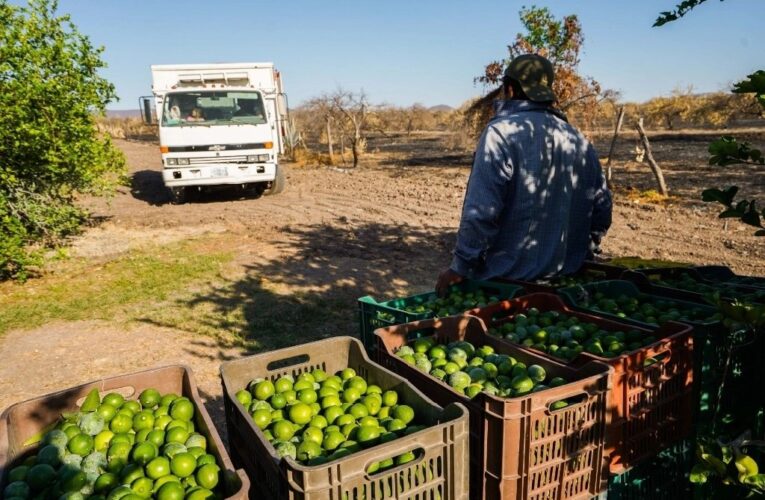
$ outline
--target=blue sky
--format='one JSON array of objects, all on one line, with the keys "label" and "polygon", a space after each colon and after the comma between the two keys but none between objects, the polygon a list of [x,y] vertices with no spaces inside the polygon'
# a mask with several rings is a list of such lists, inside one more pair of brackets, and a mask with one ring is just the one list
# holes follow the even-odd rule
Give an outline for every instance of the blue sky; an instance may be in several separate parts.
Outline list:
[{"label": "blue sky", "polygon": [[[110,66],[102,73],[115,83],[121,101],[110,106],[114,109],[136,109],[138,96],[150,94],[150,64],[256,61],[273,61],[282,72],[292,106],[339,85],[351,89],[364,88],[373,102],[406,105],[418,102],[428,105],[446,104],[456,106],[484,90],[471,82],[486,62],[506,56],[505,48],[519,30],[518,10],[528,2],[506,1],[411,0],[405,1],[333,0],[232,1],[60,0],[59,11],[71,14],[75,23],[96,44],[105,46],[104,58]],[[620,90],[626,100],[644,100],[690,84],[699,92],[725,89],[732,82],[765,65],[760,23],[765,16],[765,0],[711,0],[682,20],[657,29],[651,26],[658,12],[669,9],[680,0],[560,0],[535,3],[550,8],[557,17],[575,12],[582,22],[586,38],[580,71],[599,80],[605,88]]]}]

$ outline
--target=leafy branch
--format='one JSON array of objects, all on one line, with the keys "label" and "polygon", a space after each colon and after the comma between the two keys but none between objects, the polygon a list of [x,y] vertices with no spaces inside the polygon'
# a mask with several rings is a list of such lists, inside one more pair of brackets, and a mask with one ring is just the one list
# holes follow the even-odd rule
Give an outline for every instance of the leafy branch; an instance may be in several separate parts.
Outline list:
[{"label": "leafy branch", "polygon": [[660,13],[653,26],[655,27],[659,27],[670,22],[675,21],[684,16],[696,7],[707,1],[708,0],[685,0],[676,6],[675,11],[665,11]]},{"label": "leafy branch", "polygon": [[752,495],[765,493],[765,474],[760,473],[757,461],[749,454],[756,449],[765,447],[765,441],[750,440],[750,433],[746,432],[731,442],[725,442],[707,437],[700,439],[697,448],[697,462],[693,467],[690,474],[690,479],[692,483],[702,484],[715,480],[732,487],[739,488]]},{"label": "leafy branch", "polygon": [[763,219],[765,219],[765,209],[758,211],[756,200],[734,200],[735,196],[738,191],[738,186],[732,186],[723,190],[715,188],[706,189],[702,193],[702,199],[706,202],[717,202],[727,207],[719,214],[719,218],[735,218],[739,219],[744,223],[759,229],[755,232],[755,236],[765,236],[765,228],[762,224]]}]

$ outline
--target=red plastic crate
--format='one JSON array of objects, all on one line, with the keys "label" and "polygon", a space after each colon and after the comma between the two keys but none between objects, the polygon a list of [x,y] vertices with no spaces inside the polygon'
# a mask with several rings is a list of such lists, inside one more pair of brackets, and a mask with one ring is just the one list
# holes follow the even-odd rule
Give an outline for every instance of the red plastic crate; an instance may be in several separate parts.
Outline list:
[{"label": "red plastic crate", "polygon": [[[610,473],[618,474],[689,435],[693,427],[693,350],[692,327],[681,323],[669,322],[654,330],[634,326],[572,310],[557,296],[549,294],[534,294],[491,305],[473,313],[485,323],[487,329],[498,326],[531,308],[541,311],[557,311],[585,322],[597,324],[600,329],[611,331],[637,330],[656,337],[657,341],[649,345],[613,358],[606,358],[583,351],[570,365],[577,366],[596,360],[612,367],[614,371],[609,408],[611,420],[607,435],[606,450],[610,457]],[[565,361],[542,352],[502,339],[502,341],[564,363]],[[646,367],[643,362],[650,357],[658,361]]]},{"label": "red plastic crate", "polygon": [[[405,378],[438,404],[445,405],[458,401],[466,406],[470,415],[471,476],[470,481],[471,498],[502,499],[588,499],[606,490],[608,465],[604,452],[606,425],[609,418],[607,407],[611,369],[606,365],[595,361],[581,367],[570,367],[487,335],[482,320],[466,315],[420,321],[376,330],[379,357],[382,364]],[[397,357],[394,352],[412,337],[423,337],[431,333],[439,344],[464,339],[477,346],[490,345],[499,353],[507,354],[524,363],[542,365],[551,377],[560,376],[572,381],[564,385],[516,398],[502,398],[481,393],[471,400],[445,383],[420,371]],[[563,409],[551,410],[550,405],[561,400],[570,400],[570,404]]]}]

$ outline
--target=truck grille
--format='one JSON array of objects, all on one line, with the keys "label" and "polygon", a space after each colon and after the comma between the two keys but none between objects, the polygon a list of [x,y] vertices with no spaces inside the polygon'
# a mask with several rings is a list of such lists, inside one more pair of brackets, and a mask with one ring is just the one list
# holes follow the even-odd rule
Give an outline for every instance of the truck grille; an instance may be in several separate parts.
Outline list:
[{"label": "truck grille", "polygon": [[189,165],[219,164],[240,164],[247,163],[246,159],[246,155],[239,155],[237,156],[231,156],[209,157],[199,157],[189,158]]}]

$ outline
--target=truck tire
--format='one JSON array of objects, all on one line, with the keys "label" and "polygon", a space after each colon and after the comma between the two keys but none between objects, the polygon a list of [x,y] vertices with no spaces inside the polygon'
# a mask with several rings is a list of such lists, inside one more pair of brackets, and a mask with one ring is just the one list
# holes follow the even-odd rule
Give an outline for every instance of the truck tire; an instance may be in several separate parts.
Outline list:
[{"label": "truck tire", "polygon": [[264,195],[274,195],[283,192],[286,187],[286,179],[284,171],[284,167],[277,165],[275,178],[270,188],[265,191]]},{"label": "truck tire", "polygon": [[173,204],[179,205],[183,204],[187,202],[187,188],[183,187],[170,188],[172,200]]}]

